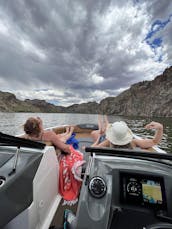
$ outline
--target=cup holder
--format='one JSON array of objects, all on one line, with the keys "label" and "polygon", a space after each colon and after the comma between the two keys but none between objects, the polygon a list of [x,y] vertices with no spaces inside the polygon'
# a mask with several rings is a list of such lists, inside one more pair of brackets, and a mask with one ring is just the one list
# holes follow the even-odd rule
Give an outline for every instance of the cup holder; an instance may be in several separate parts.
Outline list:
[{"label": "cup holder", "polygon": [[1,188],[4,184],[6,179],[4,178],[6,177],[0,176],[0,186]]}]

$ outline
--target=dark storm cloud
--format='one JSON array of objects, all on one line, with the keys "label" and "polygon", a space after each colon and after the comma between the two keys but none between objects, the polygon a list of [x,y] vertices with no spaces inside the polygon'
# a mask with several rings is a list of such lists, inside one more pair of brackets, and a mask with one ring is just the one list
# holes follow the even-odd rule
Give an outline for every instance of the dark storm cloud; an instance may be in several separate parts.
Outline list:
[{"label": "dark storm cloud", "polygon": [[[63,104],[68,104],[72,101],[80,102],[94,99],[98,101],[105,96],[113,96],[117,94],[121,88],[125,89],[134,83],[151,77],[150,71],[152,63],[153,72],[158,73],[170,63],[171,53],[166,50],[162,50],[168,57],[163,63],[159,64],[155,61],[154,52],[144,40],[149,32],[151,24],[157,19],[166,20],[170,17],[170,13],[171,1],[130,1],[90,0],[86,1],[82,0],[69,1],[25,0],[1,0],[0,7],[0,76],[0,83],[9,90],[14,90],[18,91],[18,95],[24,99],[30,95],[53,100],[54,93],[54,100],[61,100]],[[164,43],[170,47],[170,39],[171,27],[167,25],[159,34],[162,38]],[[50,94],[40,88],[47,88],[52,90]],[[30,93],[31,90],[40,89],[39,94],[35,91]],[[14,85],[10,89],[10,84]]]}]

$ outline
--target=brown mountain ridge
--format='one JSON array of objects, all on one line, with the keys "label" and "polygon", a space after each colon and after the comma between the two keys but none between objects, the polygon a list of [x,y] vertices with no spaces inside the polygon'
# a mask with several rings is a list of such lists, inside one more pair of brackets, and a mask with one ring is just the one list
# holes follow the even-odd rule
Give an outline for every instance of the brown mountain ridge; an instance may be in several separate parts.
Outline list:
[{"label": "brown mountain ridge", "polygon": [[85,113],[94,114],[101,113],[111,115],[139,116],[150,117],[150,116],[159,117],[172,117],[172,66],[164,71],[162,75],[157,76],[154,80],[150,81],[145,81],[134,84],[129,89],[124,91],[116,97],[108,97],[104,99],[99,103],[95,102],[91,102],[79,104],[74,104],[68,107],[58,106],[49,103],[44,100],[36,100],[38,99],[31,100],[27,99],[23,101],[17,99],[15,95],[8,92],[4,92],[0,91],[0,112],[26,112],[49,113]]}]

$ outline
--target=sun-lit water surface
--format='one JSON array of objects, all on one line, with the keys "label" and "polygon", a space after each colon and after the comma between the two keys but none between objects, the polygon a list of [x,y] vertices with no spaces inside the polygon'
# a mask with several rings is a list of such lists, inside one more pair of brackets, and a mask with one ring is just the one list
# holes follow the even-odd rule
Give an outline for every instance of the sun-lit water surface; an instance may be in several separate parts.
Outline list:
[{"label": "sun-lit water surface", "polygon": [[[32,116],[35,117],[39,116],[43,120],[44,126],[45,128],[59,125],[64,124],[70,124],[93,123],[97,123],[97,117],[99,116],[92,114],[76,114],[54,113],[0,113],[0,131],[7,134],[14,135],[20,134],[23,133],[23,125],[27,118]],[[125,120],[134,133],[142,137],[150,137],[154,135],[154,131],[148,131],[144,129],[144,126],[152,120],[151,118],[130,117],[112,116],[108,116],[109,122],[113,122],[117,120]],[[160,145],[159,146],[163,149],[170,153],[172,152],[172,118],[154,118],[153,121],[157,121],[162,123],[164,126],[164,133],[162,141]]]}]

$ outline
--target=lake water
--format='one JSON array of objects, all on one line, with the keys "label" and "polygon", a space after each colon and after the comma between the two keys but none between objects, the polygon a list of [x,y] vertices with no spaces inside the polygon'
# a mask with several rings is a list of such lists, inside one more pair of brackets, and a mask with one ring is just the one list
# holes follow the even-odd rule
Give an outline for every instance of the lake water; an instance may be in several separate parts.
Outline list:
[{"label": "lake water", "polygon": [[[97,125],[97,115],[89,114],[81,114],[49,113],[0,113],[0,131],[7,134],[14,135],[20,134],[23,133],[23,128],[22,126],[28,117],[35,117],[39,116],[43,120],[44,126],[45,128],[59,125],[64,124],[71,124],[92,123],[96,123]],[[156,121],[161,122],[164,126],[164,133],[162,141],[160,145],[159,146],[163,149],[170,153],[172,152],[172,118],[152,118],[154,119],[148,118],[133,117],[113,116],[108,116],[108,118],[109,122],[113,122],[118,120],[122,120],[126,121],[128,125],[132,130],[133,132],[142,137],[150,137],[154,135],[154,131],[148,131],[144,129],[144,126],[151,121]]]}]

